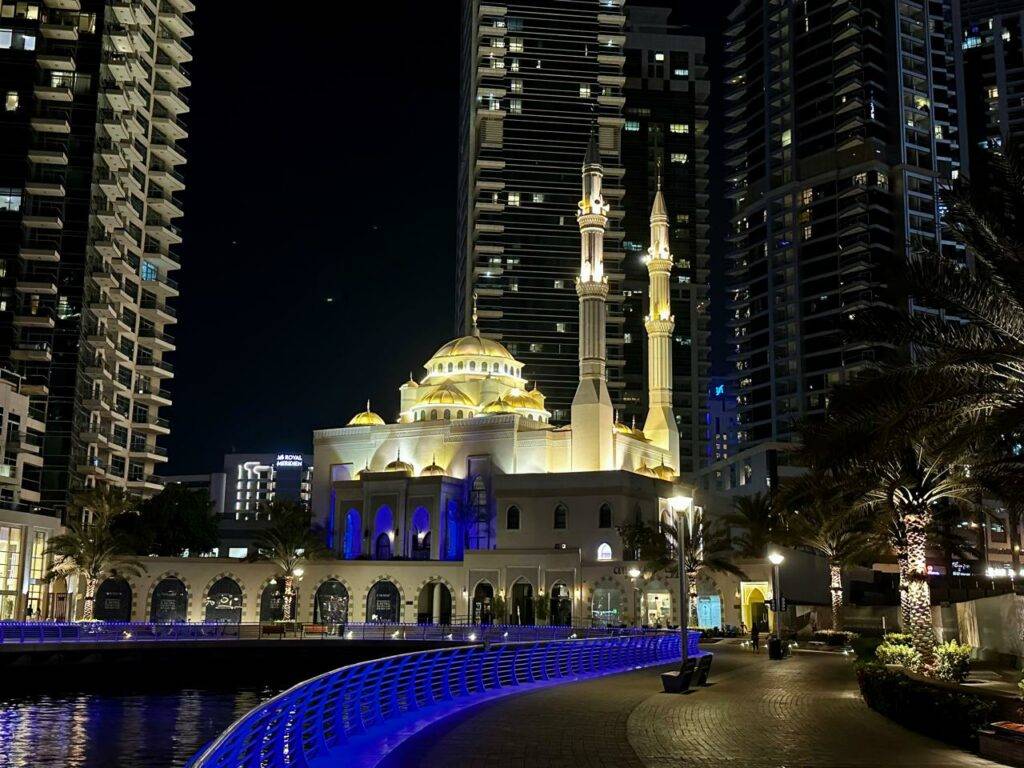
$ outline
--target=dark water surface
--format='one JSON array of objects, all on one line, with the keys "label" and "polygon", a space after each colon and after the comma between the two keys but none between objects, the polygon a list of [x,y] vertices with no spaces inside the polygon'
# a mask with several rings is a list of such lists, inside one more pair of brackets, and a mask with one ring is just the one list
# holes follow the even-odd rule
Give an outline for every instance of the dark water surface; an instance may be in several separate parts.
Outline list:
[{"label": "dark water surface", "polygon": [[156,693],[135,694],[70,692],[65,694],[30,694],[8,697],[0,684],[0,768],[177,768],[240,716],[281,690],[269,687],[227,690],[186,689]]}]

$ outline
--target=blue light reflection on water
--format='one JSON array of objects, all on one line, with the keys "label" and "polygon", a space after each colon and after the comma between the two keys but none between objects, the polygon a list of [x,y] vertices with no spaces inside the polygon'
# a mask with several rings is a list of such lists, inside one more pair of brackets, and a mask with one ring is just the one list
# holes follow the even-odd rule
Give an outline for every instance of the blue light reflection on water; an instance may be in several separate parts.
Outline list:
[{"label": "blue light reflection on water", "polygon": [[271,688],[251,689],[229,691],[188,689],[174,692],[141,694],[78,693],[0,697],[0,768],[170,768],[180,766],[200,748],[242,715],[279,691]]}]

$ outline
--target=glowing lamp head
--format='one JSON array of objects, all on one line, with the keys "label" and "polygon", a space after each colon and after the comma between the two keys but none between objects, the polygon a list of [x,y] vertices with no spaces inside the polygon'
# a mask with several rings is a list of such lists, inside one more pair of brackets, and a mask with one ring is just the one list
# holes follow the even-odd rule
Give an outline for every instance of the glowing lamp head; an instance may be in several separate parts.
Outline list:
[{"label": "glowing lamp head", "polygon": [[628,574],[630,578],[639,578],[641,575],[641,570],[635,567],[628,570]]},{"label": "glowing lamp head", "polygon": [[785,558],[781,553],[775,552],[771,552],[768,556],[769,561],[776,566],[781,565]]}]

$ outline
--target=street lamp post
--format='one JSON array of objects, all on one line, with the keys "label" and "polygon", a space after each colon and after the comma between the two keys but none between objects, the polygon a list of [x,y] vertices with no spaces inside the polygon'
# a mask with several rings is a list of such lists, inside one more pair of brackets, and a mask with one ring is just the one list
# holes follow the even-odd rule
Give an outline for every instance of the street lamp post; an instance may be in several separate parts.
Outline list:
[{"label": "street lamp post", "polygon": [[767,556],[773,567],[773,579],[774,583],[773,587],[774,599],[773,599],[775,634],[776,638],[781,642],[781,626],[780,622],[781,614],[781,592],[780,567],[785,558],[781,553],[773,552]]},{"label": "street lamp post", "polygon": [[638,602],[637,595],[638,591],[637,586],[637,579],[641,576],[641,572],[639,568],[633,567],[628,572],[633,588],[633,607],[634,627],[639,628]]},{"label": "street lamp post", "polygon": [[686,527],[690,522],[689,514],[693,509],[691,498],[679,496],[669,500],[670,507],[675,515],[679,578],[680,629],[681,651],[681,660],[684,665],[688,658],[688,628],[689,608],[688,587],[685,563],[685,545]]}]

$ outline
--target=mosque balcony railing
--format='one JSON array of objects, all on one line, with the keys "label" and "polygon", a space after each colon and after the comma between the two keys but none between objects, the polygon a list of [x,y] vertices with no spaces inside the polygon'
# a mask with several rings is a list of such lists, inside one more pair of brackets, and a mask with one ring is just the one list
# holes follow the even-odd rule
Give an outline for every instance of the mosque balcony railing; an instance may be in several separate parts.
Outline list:
[{"label": "mosque balcony railing", "polygon": [[[374,766],[396,743],[448,715],[498,697],[537,688],[677,661],[680,655],[680,635],[675,632],[640,632],[630,634],[559,640],[472,645],[403,654],[342,667],[299,684],[250,711],[187,763],[190,768],[299,768],[336,762],[351,766]],[[696,653],[697,632],[689,633],[688,649]]]}]

